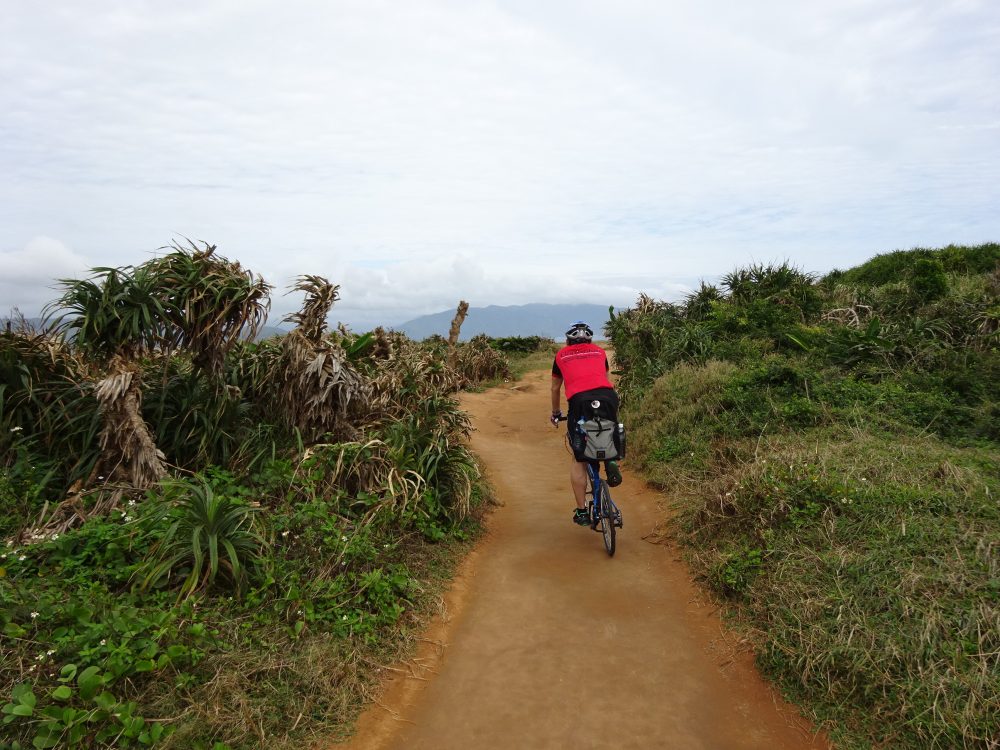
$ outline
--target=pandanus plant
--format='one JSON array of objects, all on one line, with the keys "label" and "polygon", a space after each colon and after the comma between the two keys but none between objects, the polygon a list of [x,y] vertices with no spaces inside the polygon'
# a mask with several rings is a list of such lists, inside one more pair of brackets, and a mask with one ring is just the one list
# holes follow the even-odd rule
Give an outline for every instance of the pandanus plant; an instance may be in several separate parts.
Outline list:
[{"label": "pandanus plant", "polygon": [[167,355],[179,350],[190,352],[194,366],[218,381],[226,354],[244,334],[254,336],[265,319],[269,304],[269,285],[236,263],[216,255],[214,245],[190,246],[171,245],[167,254],[136,267],[95,268],[89,278],[61,280],[63,295],[48,307],[46,315],[58,333],[95,362],[103,376],[95,385],[95,393],[101,405],[102,423],[100,438],[101,457],[92,475],[140,489],[151,486],[166,475],[165,457],[157,448],[151,432],[141,415],[142,391],[140,360],[145,357]]},{"label": "pandanus plant", "polygon": [[306,275],[298,278],[294,289],[306,293],[301,310],[286,317],[286,321],[296,323],[296,328],[283,338],[279,365],[272,370],[274,380],[272,386],[276,396],[276,407],[283,422],[288,426],[297,430],[309,441],[314,441],[331,432],[337,438],[355,439],[357,435],[347,418],[350,409],[364,410],[371,393],[369,382],[352,366],[343,348],[326,334],[328,312],[339,297],[339,287],[321,276]]}]

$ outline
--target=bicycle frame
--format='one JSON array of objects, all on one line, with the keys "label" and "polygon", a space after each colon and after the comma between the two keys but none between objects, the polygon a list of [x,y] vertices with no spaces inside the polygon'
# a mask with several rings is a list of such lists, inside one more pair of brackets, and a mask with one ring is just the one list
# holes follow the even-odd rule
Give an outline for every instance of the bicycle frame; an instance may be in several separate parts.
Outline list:
[{"label": "bicycle frame", "polygon": [[595,462],[588,462],[588,471],[592,485],[592,495],[590,503],[590,528],[596,531],[599,527],[604,543],[605,548],[609,556],[614,556],[616,548],[616,528],[621,526],[621,514],[612,500],[607,482],[600,478],[599,464]]},{"label": "bicycle frame", "polygon": [[[590,497],[587,504],[591,520],[591,528],[596,530],[600,517],[600,463],[596,461],[587,462],[587,470],[591,485],[590,492]],[[621,513],[609,494],[609,499],[616,518]]]}]

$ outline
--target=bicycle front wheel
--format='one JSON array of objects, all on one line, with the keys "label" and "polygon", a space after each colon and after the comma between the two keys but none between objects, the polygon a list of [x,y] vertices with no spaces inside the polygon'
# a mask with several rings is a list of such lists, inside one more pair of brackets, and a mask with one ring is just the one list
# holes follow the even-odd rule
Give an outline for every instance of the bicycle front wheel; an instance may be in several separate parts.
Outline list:
[{"label": "bicycle front wheel", "polygon": [[611,500],[609,488],[606,481],[600,479],[599,496],[599,504],[600,522],[603,539],[606,550],[609,556],[613,556],[616,548],[616,528],[614,506]]}]

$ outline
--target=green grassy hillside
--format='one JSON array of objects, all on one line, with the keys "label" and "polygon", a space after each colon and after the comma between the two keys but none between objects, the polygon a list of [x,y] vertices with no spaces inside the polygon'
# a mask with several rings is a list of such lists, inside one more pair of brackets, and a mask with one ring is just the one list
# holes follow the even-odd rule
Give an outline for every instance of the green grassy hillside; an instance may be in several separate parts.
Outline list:
[{"label": "green grassy hillside", "polygon": [[761,668],[829,729],[840,747],[995,748],[1000,740],[1000,339],[1000,245],[895,252],[819,280],[786,265],[742,268],[675,305],[642,298],[636,307],[614,317],[608,328],[617,358],[634,461],[668,493],[678,508],[674,527],[699,573],[754,636]]}]

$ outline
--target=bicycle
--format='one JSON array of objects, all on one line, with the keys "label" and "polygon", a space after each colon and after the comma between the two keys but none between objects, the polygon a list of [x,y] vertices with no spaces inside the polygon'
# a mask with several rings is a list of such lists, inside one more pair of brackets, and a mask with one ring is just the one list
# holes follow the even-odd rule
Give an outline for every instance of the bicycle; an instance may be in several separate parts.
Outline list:
[{"label": "bicycle", "polygon": [[622,514],[611,498],[610,490],[606,480],[600,477],[599,461],[588,462],[588,475],[590,482],[590,487],[588,491],[591,496],[587,505],[591,523],[591,529],[596,531],[600,527],[605,547],[609,556],[613,556],[616,548],[616,529],[623,527]]},{"label": "bicycle", "polygon": [[[586,461],[589,483],[587,493],[590,497],[586,505],[590,522],[590,528],[596,532],[600,526],[605,548],[609,556],[613,556],[616,549],[616,528],[623,528],[623,521],[621,512],[612,500],[609,486],[606,480],[600,477],[600,461]],[[567,417],[563,416],[558,421],[566,421]]]}]

